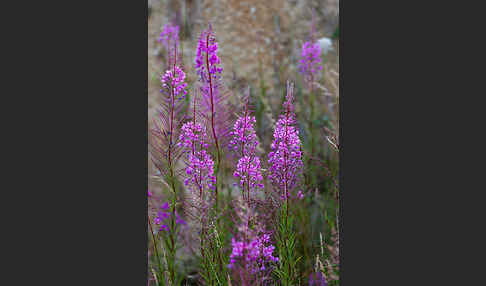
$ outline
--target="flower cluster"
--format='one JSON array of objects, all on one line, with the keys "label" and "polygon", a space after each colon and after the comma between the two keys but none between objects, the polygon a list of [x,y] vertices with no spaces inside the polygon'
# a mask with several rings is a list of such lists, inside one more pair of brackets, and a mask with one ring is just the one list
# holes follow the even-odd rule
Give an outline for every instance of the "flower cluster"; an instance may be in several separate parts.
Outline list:
[{"label": "flower cluster", "polygon": [[270,244],[270,238],[269,234],[264,234],[260,237],[257,237],[247,244],[243,242],[232,239],[232,252],[230,256],[230,264],[227,266],[232,269],[238,257],[242,258],[248,263],[255,263],[259,266],[258,270],[265,271],[265,262],[278,262],[278,257],[273,257],[274,246]]},{"label": "flower cluster", "polygon": [[152,161],[162,176],[166,176],[174,173],[179,157],[175,155],[180,151],[179,145],[177,141],[179,137],[179,127],[185,117],[183,110],[185,101],[182,100],[187,93],[186,88],[188,84],[184,82],[186,76],[183,70],[176,65],[174,65],[165,72],[161,77],[162,89],[159,91],[163,94],[163,99],[159,108],[157,108],[157,118],[154,122],[149,143],[151,148],[150,152],[152,156]]},{"label": "flower cluster", "polygon": [[210,24],[208,29],[201,32],[198,42],[195,61],[195,67],[198,77],[198,84],[196,85],[201,95],[201,100],[199,106],[199,112],[205,115],[202,119],[210,132],[211,137],[210,139],[214,145],[217,163],[221,160],[222,149],[227,145],[227,136],[231,127],[232,121],[232,114],[233,106],[229,103],[228,98],[231,94],[225,87],[222,81],[222,68],[219,66],[221,62],[217,54],[218,50],[218,45]]},{"label": "flower cluster", "polygon": [[235,202],[235,213],[238,220],[235,221],[237,232],[232,239],[232,251],[230,255],[228,267],[235,273],[239,273],[239,285],[256,285],[270,276],[274,267],[273,263],[280,260],[272,255],[275,249],[270,240],[270,233],[264,228],[264,216],[258,215],[255,207],[252,207],[246,203],[243,197],[238,197]]},{"label": "flower cluster", "polygon": [[238,118],[233,127],[233,129],[230,133],[231,139],[229,143],[229,148],[236,152],[241,151],[242,154],[253,154],[258,144],[257,136],[254,127],[256,120],[254,116],[244,116]]},{"label": "flower cluster", "polygon": [[238,162],[236,171],[234,172],[234,176],[240,179],[240,186],[243,187],[245,183],[248,183],[250,188],[254,188],[257,187],[262,188],[265,186],[262,184],[263,178],[261,171],[260,159],[257,157],[243,156],[245,157],[240,158]]},{"label": "flower cluster", "polygon": [[259,143],[254,127],[256,120],[254,116],[250,116],[248,108],[249,94],[249,90],[248,88],[247,100],[244,115],[239,117],[236,121],[230,133],[231,139],[228,145],[229,149],[233,151],[240,156],[236,169],[233,174],[235,178],[239,178],[240,186],[244,189],[246,184],[248,196],[248,204],[250,201],[250,189],[255,189],[256,187],[263,188],[264,186],[262,183],[263,179],[260,160],[256,155],[256,148]]},{"label": "flower cluster", "polygon": [[188,154],[188,161],[186,169],[186,174],[189,175],[184,182],[185,186],[191,184],[198,187],[201,189],[205,187],[209,189],[214,189],[216,182],[216,178],[214,175],[214,162],[210,155],[205,150],[209,145],[205,143],[206,135],[206,130],[204,126],[198,123],[190,121],[184,124],[181,129],[182,131],[179,138],[180,140],[179,145],[185,147]]},{"label": "flower cluster", "polygon": [[173,46],[174,44],[177,45],[179,41],[179,28],[177,25],[166,24],[163,28],[159,38],[158,41],[162,43],[167,50],[170,50]]},{"label": "flower cluster", "polygon": [[299,69],[301,73],[309,79],[312,75],[316,75],[320,71],[322,70],[322,66],[320,65],[321,57],[320,59],[321,49],[319,43],[315,43],[308,41],[303,44],[302,49]]},{"label": "flower cluster", "polygon": [[299,190],[297,194],[297,198],[300,200],[304,198],[304,195],[302,191],[303,190]]},{"label": "flower cluster", "polygon": [[206,149],[208,144],[204,143],[204,137],[206,133],[206,130],[204,126],[198,123],[195,123],[191,121],[184,124],[181,129],[180,140],[179,144],[184,147],[187,148],[192,148],[193,144],[199,144],[203,145]]},{"label": "flower cluster", "polygon": [[179,28],[177,25],[165,24],[163,28],[158,41],[162,43],[166,51],[166,63],[169,67],[176,64],[178,55],[177,54],[177,47],[179,43]]},{"label": "flower cluster", "polygon": [[288,100],[283,104],[286,109],[285,114],[281,115],[276,125],[273,136],[274,139],[271,145],[271,151],[268,155],[268,160],[270,172],[269,177],[272,183],[280,189],[287,196],[289,195],[289,191],[296,185],[303,166],[301,147],[301,142],[299,136],[298,137],[299,132],[294,125],[296,123],[294,117],[292,110],[293,91],[291,86],[289,85],[286,99]]},{"label": "flower cluster", "polygon": [[186,169],[186,174],[190,176],[183,181],[187,186],[190,182],[194,185],[207,188],[213,190],[215,186],[216,182],[216,178],[214,175],[214,162],[209,154],[205,150],[201,150],[192,155],[191,153],[189,156],[189,163]]},{"label": "flower cluster", "polygon": [[208,66],[209,64],[209,74],[214,76],[222,72],[222,68],[217,65],[220,64],[220,58],[217,56],[218,44],[212,31],[211,26],[209,29],[201,32],[198,43],[196,54],[195,63],[195,67],[198,75],[202,78],[206,79],[209,77],[207,73]]},{"label": "flower cluster", "polygon": [[187,83],[184,82],[186,76],[183,70],[178,67],[179,66],[174,66],[174,67],[173,71],[172,69],[167,70],[165,74],[161,77],[162,87],[170,89],[171,88],[175,89],[174,90],[174,96],[176,99],[178,95],[182,92],[183,92],[183,96],[179,98],[177,99],[179,99],[183,98],[187,93],[188,92],[184,89],[187,87]]},{"label": "flower cluster", "polygon": [[[160,225],[159,231],[166,230],[164,231],[169,231],[169,227],[167,222],[166,222],[171,216],[168,203],[166,201],[161,207],[155,219],[154,218],[154,222],[156,225]],[[186,223],[176,212],[176,225],[186,225]]]}]

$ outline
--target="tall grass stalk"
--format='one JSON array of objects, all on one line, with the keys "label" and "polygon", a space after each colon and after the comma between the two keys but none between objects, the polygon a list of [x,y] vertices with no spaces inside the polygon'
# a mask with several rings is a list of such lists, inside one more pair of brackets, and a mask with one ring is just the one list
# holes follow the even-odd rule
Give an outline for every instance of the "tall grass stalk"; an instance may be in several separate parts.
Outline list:
[{"label": "tall grass stalk", "polygon": [[159,275],[158,277],[156,276],[156,281],[162,281],[163,273],[163,269],[161,264],[161,260],[158,251],[157,240],[155,237],[150,217],[148,217],[148,221],[151,234],[154,248],[154,251],[156,255],[157,263],[159,269],[159,273],[155,273]]}]

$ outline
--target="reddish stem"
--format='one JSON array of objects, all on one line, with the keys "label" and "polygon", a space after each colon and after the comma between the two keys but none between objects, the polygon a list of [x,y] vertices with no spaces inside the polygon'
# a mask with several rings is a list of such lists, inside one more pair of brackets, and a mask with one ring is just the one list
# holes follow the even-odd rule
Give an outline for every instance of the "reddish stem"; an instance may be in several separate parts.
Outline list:
[{"label": "reddish stem", "polygon": [[287,174],[287,158],[288,152],[287,139],[287,129],[289,114],[290,110],[289,103],[287,103],[286,118],[285,122],[285,126],[284,145],[285,145],[287,149],[285,153],[284,154],[284,188],[286,199],[286,225],[288,221],[288,211],[289,207],[288,200],[288,193]]},{"label": "reddish stem", "polygon": [[[206,37],[206,64],[209,82],[210,97],[211,111],[211,127],[214,140],[217,151],[217,163],[218,169],[219,171],[220,157],[220,151],[218,143],[218,139],[216,135],[215,129],[214,118],[214,106],[213,95],[212,80],[210,71],[209,66],[209,38],[210,34],[208,33]],[[216,201],[216,205],[217,203],[218,197],[217,180],[218,176],[216,174],[216,185],[215,189]]]}]

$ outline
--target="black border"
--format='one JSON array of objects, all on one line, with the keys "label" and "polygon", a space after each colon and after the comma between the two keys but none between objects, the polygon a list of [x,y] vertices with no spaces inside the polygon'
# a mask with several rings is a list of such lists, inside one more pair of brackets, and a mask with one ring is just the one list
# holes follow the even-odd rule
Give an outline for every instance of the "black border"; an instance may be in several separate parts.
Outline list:
[{"label": "black border", "polygon": [[11,213],[12,219],[19,227],[5,233],[12,233],[17,245],[13,245],[12,266],[7,272],[13,275],[14,284],[82,285],[147,285],[147,165],[147,1],[84,1],[69,4],[49,2],[23,4],[19,7],[4,10],[15,15],[14,11],[27,11],[11,21],[8,28],[16,37],[7,41],[17,48],[7,56],[15,60],[17,68],[24,69],[22,76],[14,75],[19,80],[10,99],[19,101],[3,105],[16,113],[18,134],[11,137],[18,149],[9,149],[18,165],[20,161],[23,166],[14,182],[11,193],[21,195],[13,201],[20,202]]},{"label": "black border", "polygon": [[[20,10],[22,14],[5,26],[12,37],[3,40],[15,48],[5,54],[15,61],[3,83],[12,87],[5,95],[4,111],[13,110],[15,114],[4,121],[15,133],[5,135],[4,140],[14,143],[4,149],[12,158],[4,180],[12,180],[12,184],[4,189],[6,194],[17,196],[13,201],[19,203],[8,218],[17,227],[3,232],[14,237],[12,260],[19,263],[5,272],[14,273],[14,281],[67,285],[145,285],[147,277],[147,139],[147,1],[83,1],[65,9],[65,4],[39,3],[7,9],[8,15]],[[438,225],[429,220],[435,206],[441,205],[446,187],[422,183],[436,166],[428,161],[443,162],[425,153],[445,144],[445,139],[432,146],[414,145],[410,141],[428,142],[435,128],[449,123],[427,123],[442,106],[448,90],[436,91],[440,87],[450,87],[446,77],[430,84],[431,74],[461,73],[444,66],[457,52],[446,54],[444,42],[460,37],[456,33],[440,39],[440,45],[430,48],[431,38],[438,36],[427,24],[445,12],[434,6],[426,16],[424,4],[386,2],[376,3],[340,0],[339,24],[340,104],[340,280],[350,285],[371,284],[375,285],[420,284],[420,274],[425,275],[430,266],[439,262],[457,264],[465,259],[444,259],[444,255],[431,255],[427,248],[436,245],[436,241],[427,237]],[[464,221],[447,224],[447,233],[436,238],[438,242],[453,237],[454,225],[462,231]],[[441,95],[428,111],[416,109],[431,95]],[[436,285],[439,278],[448,279],[458,271],[454,270],[432,276]],[[429,58],[439,52],[444,63],[433,62],[435,71]],[[344,245],[344,216],[345,212],[347,240]],[[344,149],[344,128],[347,135],[346,159]],[[348,35],[346,49],[343,44],[344,30]],[[344,69],[347,70],[346,90],[344,94]],[[445,253],[452,254],[455,249],[443,247]],[[448,185],[454,175],[442,180]],[[349,176],[344,185],[344,168]],[[454,241],[448,247],[464,245]],[[431,199],[434,189],[441,192]],[[459,132],[461,125],[449,132]],[[19,171],[16,178],[10,170]],[[430,198],[430,203],[426,205],[424,198]],[[348,20],[343,21],[344,9]],[[347,262],[344,273],[344,256]],[[454,209],[454,215],[462,212]]]}]

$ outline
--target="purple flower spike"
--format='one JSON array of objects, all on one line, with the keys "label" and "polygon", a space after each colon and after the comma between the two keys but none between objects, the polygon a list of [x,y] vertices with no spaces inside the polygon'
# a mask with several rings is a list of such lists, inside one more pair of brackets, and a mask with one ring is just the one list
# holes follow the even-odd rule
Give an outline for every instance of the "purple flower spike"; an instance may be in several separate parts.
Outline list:
[{"label": "purple flower spike", "polygon": [[[207,79],[211,75],[214,77],[222,72],[222,68],[217,65],[221,63],[217,54],[218,48],[218,44],[214,35],[211,28],[207,30],[202,31],[198,41],[197,51],[196,52],[195,67],[198,75],[202,78]],[[208,73],[208,63],[209,65],[209,76]],[[205,60],[208,59],[208,62]]]},{"label": "purple flower spike", "polygon": [[180,136],[180,146],[182,146],[186,148],[191,148],[193,144],[203,144],[203,147],[205,147],[204,139],[206,132],[206,131],[205,127],[198,123],[195,123],[191,121],[184,124],[181,128],[182,132]]},{"label": "purple flower spike", "polygon": [[303,190],[299,190],[297,194],[297,198],[301,200],[302,199],[304,198],[304,195],[302,191]]},{"label": "purple flower spike", "polygon": [[158,217],[160,221],[164,220],[170,217],[170,213],[169,212],[159,211],[158,213]]},{"label": "purple flower spike", "polygon": [[179,27],[176,25],[166,24],[163,28],[158,41],[162,43],[166,51],[167,59],[167,65],[170,66],[174,65],[177,61],[177,57],[176,50],[179,43]]},{"label": "purple flower spike", "polygon": [[250,242],[245,244],[244,242],[236,241],[233,237],[232,242],[232,252],[230,256],[230,263],[228,266],[229,268],[233,268],[237,258],[241,258],[247,262],[257,263],[263,266],[263,270],[265,269],[264,264],[266,262],[277,262],[278,258],[273,256],[273,252],[275,248],[272,244],[266,246],[264,245],[269,243],[268,235],[264,234],[263,236],[257,237]]},{"label": "purple flower spike", "polygon": [[242,188],[245,184],[249,183],[250,188],[257,188],[255,187],[263,188],[263,183],[262,185],[263,177],[261,171],[260,159],[257,157],[250,158],[249,156],[245,156],[240,158],[238,162],[236,171],[234,172],[234,176],[240,179],[240,185]]},{"label": "purple flower spike", "polygon": [[303,44],[302,49],[300,62],[299,69],[302,74],[306,77],[306,79],[310,80],[314,77],[316,77],[318,73],[322,70],[322,66],[320,65],[321,57],[321,49],[319,43],[313,43],[309,41]]},{"label": "purple flower spike", "polygon": [[179,138],[179,146],[184,147],[187,154],[187,165],[185,170],[187,176],[183,183],[186,185],[191,185],[195,187],[200,191],[201,196],[203,189],[213,190],[216,185],[216,178],[214,174],[214,162],[211,156],[207,153],[206,149],[209,145],[205,142],[206,136],[206,131],[205,127],[197,122],[191,121],[184,124],[181,129],[182,131]]},{"label": "purple flower spike", "polygon": [[303,164],[302,160],[301,143],[300,139],[298,135],[299,133],[295,126],[295,117],[293,111],[293,87],[289,82],[287,85],[287,94],[286,101],[283,105],[286,111],[282,114],[277,122],[273,135],[274,139],[271,145],[271,151],[268,155],[269,171],[270,169],[269,179],[276,188],[280,190],[280,194],[288,198],[290,192],[297,182],[302,171]]},{"label": "purple flower spike", "polygon": [[[160,208],[159,212],[158,210],[157,217],[155,217],[154,222],[157,225],[161,225],[159,230],[162,231],[168,231],[170,230],[168,226],[169,222],[168,220],[170,219],[172,214],[171,214],[169,205],[166,201]],[[176,212],[176,224],[179,225],[186,225],[186,223]]]},{"label": "purple flower spike", "polygon": [[[172,69],[167,70],[165,74],[163,75],[161,80],[162,84],[162,87],[167,88],[173,88],[173,97],[176,99],[180,99],[184,97],[187,93],[188,92],[184,89],[187,87],[187,83],[184,82],[186,76],[184,72],[178,66],[174,66],[174,68]],[[180,98],[179,96],[182,91],[183,94]]]},{"label": "purple flower spike", "polygon": [[[243,154],[254,153],[257,146],[258,145],[258,141],[254,127],[256,120],[254,116],[244,116],[238,118],[233,127],[233,130],[229,133],[232,138],[229,144],[230,149],[236,152],[239,151],[243,152]],[[243,145],[244,150],[241,149]]]},{"label": "purple flower spike", "polygon": [[179,127],[184,119],[184,110],[183,112],[184,101],[179,100],[185,97],[187,84],[185,82],[185,74],[179,66],[175,65],[167,70],[161,77],[163,100],[160,107],[157,111],[157,120],[155,120],[151,131],[150,146],[151,159],[161,176],[166,176],[174,173],[179,157],[172,154],[178,154],[181,149],[178,140],[180,131]]},{"label": "purple flower spike", "polygon": [[158,40],[160,42],[167,48],[169,48],[170,44],[174,44],[175,41],[176,45],[179,41],[179,28],[177,25],[165,24]]},{"label": "purple flower spike", "polygon": [[247,194],[248,204],[250,201],[250,190],[254,190],[257,188],[263,188],[263,175],[262,177],[260,158],[256,155],[256,148],[259,143],[254,127],[256,121],[255,117],[249,115],[249,87],[246,95],[246,101],[244,114],[237,119],[230,134],[231,138],[228,146],[230,150],[235,152],[240,157],[233,175],[240,180],[239,183],[243,190],[247,189]]},{"label": "purple flower spike", "polygon": [[221,162],[222,150],[227,144],[227,136],[230,128],[233,107],[228,101],[228,97],[232,94],[225,87],[223,83],[221,74],[223,69],[220,67],[221,61],[217,54],[218,50],[218,44],[210,25],[207,30],[202,31],[198,40],[195,62],[195,67],[198,77],[198,90],[201,95],[201,100],[198,108],[200,113],[205,115],[202,117],[203,123],[207,127],[211,137],[211,142],[214,146],[216,153],[216,162]]},{"label": "purple flower spike", "polygon": [[169,207],[168,202],[166,202],[160,207],[164,210],[167,210]]},{"label": "purple flower spike", "polygon": [[[195,155],[189,154],[189,164],[185,172],[189,175],[193,175],[185,182],[186,186],[189,182],[196,185],[204,185],[204,182],[209,189],[213,189],[215,185],[216,179],[214,175],[214,162],[209,154],[204,149],[195,153]],[[198,181],[197,182],[198,178],[202,178],[202,182]]]}]

